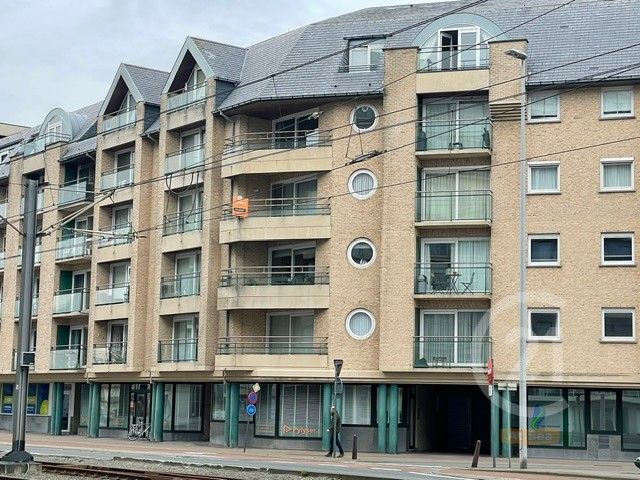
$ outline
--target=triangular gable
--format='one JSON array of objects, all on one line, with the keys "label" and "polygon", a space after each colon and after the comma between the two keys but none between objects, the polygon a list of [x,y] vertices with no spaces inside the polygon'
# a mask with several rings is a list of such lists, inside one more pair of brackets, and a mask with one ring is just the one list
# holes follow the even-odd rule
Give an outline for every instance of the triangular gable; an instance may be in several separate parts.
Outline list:
[{"label": "triangular gable", "polygon": [[191,37],[187,37],[170,73],[162,93],[165,94],[169,92],[171,84],[173,83],[178,72],[184,60],[186,53],[189,52],[193,57],[195,61],[203,72],[206,78],[209,78],[216,75],[213,70],[202,54]]},{"label": "triangular gable", "polygon": [[143,97],[128,71],[125,64],[121,63],[118,69],[105,99],[100,110],[99,115],[104,115],[107,108],[110,103],[119,82],[122,79],[129,91],[133,96],[136,102],[140,102],[143,101]]}]

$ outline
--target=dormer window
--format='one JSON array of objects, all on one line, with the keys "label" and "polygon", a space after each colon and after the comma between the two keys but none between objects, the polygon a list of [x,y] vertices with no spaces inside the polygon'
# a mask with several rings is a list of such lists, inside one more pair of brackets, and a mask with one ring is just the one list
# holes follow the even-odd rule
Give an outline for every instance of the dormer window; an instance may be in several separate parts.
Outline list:
[{"label": "dormer window", "polygon": [[359,39],[349,41],[349,71],[366,71],[379,69],[383,62],[383,53],[384,39]]},{"label": "dormer window", "polygon": [[205,81],[205,77],[204,72],[200,69],[198,65],[196,64],[186,82],[185,87],[185,91],[191,90],[195,88]]},{"label": "dormer window", "polygon": [[111,113],[105,114],[104,118],[103,131],[106,132],[135,124],[136,118],[136,102],[131,92],[127,91],[117,111]]},{"label": "dormer window", "polygon": [[61,140],[63,129],[62,119],[60,117],[56,117],[51,119],[47,125],[46,130],[45,141],[45,145],[51,144]]},{"label": "dormer window", "polygon": [[124,111],[130,110],[134,108],[136,103],[134,98],[132,94],[129,92],[127,92],[120,106],[119,110]]},{"label": "dormer window", "polygon": [[486,41],[490,37],[488,33],[476,26],[466,26],[462,27],[449,27],[441,29],[426,42],[421,49],[420,56],[420,69],[429,71],[446,70],[454,70],[484,68],[488,67],[488,59],[489,51]]}]

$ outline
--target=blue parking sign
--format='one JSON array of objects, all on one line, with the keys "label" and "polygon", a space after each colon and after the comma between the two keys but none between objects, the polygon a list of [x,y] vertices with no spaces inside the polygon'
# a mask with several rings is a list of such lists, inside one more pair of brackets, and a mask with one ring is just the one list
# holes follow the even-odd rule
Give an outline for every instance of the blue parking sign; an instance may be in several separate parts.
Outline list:
[{"label": "blue parking sign", "polygon": [[254,416],[256,413],[256,407],[254,404],[250,404],[246,406],[246,411],[247,415],[252,416]]}]

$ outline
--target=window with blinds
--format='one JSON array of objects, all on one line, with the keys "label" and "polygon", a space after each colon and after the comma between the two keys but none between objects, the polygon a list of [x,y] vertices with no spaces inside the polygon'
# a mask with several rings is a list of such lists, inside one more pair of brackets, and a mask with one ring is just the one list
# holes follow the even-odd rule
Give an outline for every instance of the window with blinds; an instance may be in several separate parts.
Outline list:
[{"label": "window with blinds", "polygon": [[225,391],[224,384],[218,383],[213,385],[211,416],[211,420],[216,421],[225,421]]},{"label": "window with blinds", "polygon": [[276,390],[277,384],[268,384],[260,389],[255,420],[255,436],[267,436],[271,437],[275,436],[276,414]]},{"label": "window with blinds", "polygon": [[322,434],[321,422],[322,408],[320,385],[290,384],[286,384],[281,387],[280,418],[279,434],[283,437],[308,438],[320,438]]},{"label": "window with blinds", "polygon": [[342,416],[342,423],[349,425],[371,425],[371,385],[344,385]]}]

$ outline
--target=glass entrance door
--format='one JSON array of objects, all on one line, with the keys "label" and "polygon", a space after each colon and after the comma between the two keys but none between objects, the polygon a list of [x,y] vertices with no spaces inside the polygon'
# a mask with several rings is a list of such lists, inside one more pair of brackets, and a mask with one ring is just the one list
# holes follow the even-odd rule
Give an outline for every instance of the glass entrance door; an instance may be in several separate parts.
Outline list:
[{"label": "glass entrance door", "polygon": [[427,281],[427,291],[446,291],[450,290],[451,280],[450,274],[455,260],[455,242],[434,242],[432,243],[426,243],[424,247],[424,254],[425,264],[423,264],[424,271],[423,273]]},{"label": "glass entrance door", "polygon": [[70,414],[71,396],[72,388],[71,384],[64,384],[63,395],[62,413],[61,428],[62,432],[70,432]]},{"label": "glass entrance door", "polygon": [[130,401],[130,407],[129,424],[133,425],[138,423],[147,424],[150,422],[149,414],[150,410],[151,395],[147,384],[134,384],[131,386]]}]

